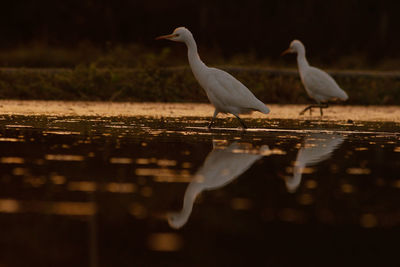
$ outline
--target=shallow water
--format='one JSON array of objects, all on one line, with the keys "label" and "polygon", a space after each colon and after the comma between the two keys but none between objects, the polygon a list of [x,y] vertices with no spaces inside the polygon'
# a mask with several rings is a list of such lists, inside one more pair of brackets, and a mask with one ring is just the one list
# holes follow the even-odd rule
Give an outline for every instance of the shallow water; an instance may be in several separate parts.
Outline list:
[{"label": "shallow water", "polygon": [[2,116],[0,120],[0,201],[1,247],[0,266],[279,266],[387,266],[399,262],[397,243],[400,236],[400,147],[398,127],[390,123],[340,122],[247,119],[247,123],[253,128],[246,131],[236,128],[238,123],[234,119],[218,120],[216,129],[208,130],[204,127],[209,118],[81,117],[46,116]]}]

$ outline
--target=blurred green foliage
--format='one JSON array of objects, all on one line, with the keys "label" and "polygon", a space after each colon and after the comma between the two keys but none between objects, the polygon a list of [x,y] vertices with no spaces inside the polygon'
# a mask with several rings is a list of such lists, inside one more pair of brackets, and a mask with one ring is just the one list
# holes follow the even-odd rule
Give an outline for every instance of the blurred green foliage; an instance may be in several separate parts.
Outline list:
[{"label": "blurred green foliage", "polygon": [[[139,68],[148,66],[157,67],[187,66],[187,51],[184,44],[167,41],[159,41],[164,44],[159,48],[149,47],[142,44],[135,43],[126,45],[122,44],[113,45],[109,44],[104,47],[100,47],[88,41],[80,43],[73,47],[52,46],[45,43],[36,42],[28,43],[22,46],[0,49],[0,67],[7,68],[21,67],[30,68],[73,68],[83,65],[85,66],[94,65],[99,68]],[[296,63],[296,59],[294,55],[288,55],[276,58],[267,56],[263,57],[258,56],[255,51],[251,51],[243,53],[236,53],[231,56],[225,56],[219,48],[198,47],[200,56],[207,65],[218,65],[251,66],[278,68],[297,67]],[[400,65],[400,58],[384,58],[373,62],[369,61],[362,53],[358,54],[344,55],[337,57],[328,64],[323,59],[324,55],[310,55],[306,54],[311,64],[322,68],[339,69],[349,69],[358,70],[362,69],[387,70],[397,70]],[[284,46],[281,51],[275,51],[278,55],[288,47]]]},{"label": "blurred green foliage", "polygon": [[[37,43],[24,47],[18,47],[5,51],[0,51],[0,83],[0,98],[5,99],[83,100],[116,101],[150,101],[173,102],[208,102],[206,94],[198,84],[188,66],[185,46],[181,44],[169,43],[163,48],[156,50],[140,45],[116,45],[101,49],[89,43],[82,43],[76,49],[56,48]],[[294,56],[288,56],[277,61],[257,58],[253,53],[236,55],[225,60],[217,51],[204,49],[202,57],[207,64],[225,69],[246,85],[257,97],[266,103],[313,103],[306,94],[298,76],[296,68],[296,60]],[[348,71],[332,73],[340,85],[351,96],[347,104],[400,104],[400,74],[374,73],[363,71]],[[355,55],[354,58],[339,58],[333,68],[338,69],[363,69],[359,57]],[[382,64],[381,69],[386,69]],[[394,64],[389,62],[387,66]]]},{"label": "blurred green foliage", "polygon": [[41,68],[74,68],[81,65],[90,65],[94,64],[98,67],[133,68],[149,65],[156,66],[162,64],[168,59],[171,50],[167,47],[156,52],[143,45],[131,44],[133,45],[110,45],[105,48],[101,48],[89,42],[84,42],[80,43],[75,47],[68,47],[50,46],[44,43],[34,42],[26,45],[0,50],[0,67],[18,67]]},{"label": "blurred green foliage", "polygon": [[[162,68],[150,66],[144,66],[140,68],[117,68],[105,67],[99,68],[94,64],[87,66],[82,65],[72,69],[7,69],[0,71],[0,99],[33,99],[56,100],[126,101],[144,102],[148,101],[165,102],[208,102],[205,92],[198,84],[188,67],[168,67]],[[266,103],[279,103],[283,104],[306,103],[313,102],[307,96],[296,71],[276,70],[258,68],[230,67],[222,67],[239,79],[261,100]],[[349,104],[376,105],[394,105],[400,103],[400,76],[396,75],[390,76],[375,74],[355,74],[342,72],[333,74],[341,87],[348,92],[350,99],[345,103]]]}]

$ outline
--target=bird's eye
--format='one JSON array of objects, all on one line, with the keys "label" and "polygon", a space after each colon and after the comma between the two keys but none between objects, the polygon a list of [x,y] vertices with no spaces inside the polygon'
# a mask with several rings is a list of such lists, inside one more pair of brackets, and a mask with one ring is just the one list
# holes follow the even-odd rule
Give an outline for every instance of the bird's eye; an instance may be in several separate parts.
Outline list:
[{"label": "bird's eye", "polygon": [[181,34],[176,34],[176,37],[179,37],[180,35]]}]

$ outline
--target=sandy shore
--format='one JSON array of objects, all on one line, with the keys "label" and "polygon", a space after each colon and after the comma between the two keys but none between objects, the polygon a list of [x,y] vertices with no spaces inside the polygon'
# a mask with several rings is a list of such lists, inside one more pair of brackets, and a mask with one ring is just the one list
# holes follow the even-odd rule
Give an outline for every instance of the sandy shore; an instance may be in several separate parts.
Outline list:
[{"label": "sandy shore", "polygon": [[[9,100],[0,100],[0,115],[35,115],[39,116],[43,115],[48,116],[101,116],[105,117],[116,116],[139,116],[162,117],[211,117],[214,111],[213,106],[209,104],[187,103],[154,103],[100,102],[81,102],[77,101],[73,102],[59,101],[31,101]],[[400,122],[400,106],[338,106],[334,105],[324,111],[323,120],[335,120],[371,121]],[[307,111],[306,116],[300,116],[299,113],[306,105],[282,105],[270,104],[271,113],[267,115],[257,112],[242,117],[260,118],[287,119],[320,119],[319,110],[315,110],[312,117]],[[225,115],[218,115],[222,117]]]}]

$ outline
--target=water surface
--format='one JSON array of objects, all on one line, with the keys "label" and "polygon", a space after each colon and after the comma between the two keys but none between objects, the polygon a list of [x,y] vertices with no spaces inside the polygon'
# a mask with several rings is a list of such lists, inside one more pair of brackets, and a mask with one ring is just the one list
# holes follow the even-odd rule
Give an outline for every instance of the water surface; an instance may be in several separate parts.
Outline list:
[{"label": "water surface", "polygon": [[246,131],[236,128],[238,123],[234,119],[218,120],[216,129],[210,131],[205,128],[208,118],[199,117],[179,118],[68,116],[1,116],[0,121],[0,247],[0,266],[279,266],[396,266],[398,251],[396,244],[400,236],[400,142],[396,127],[390,123],[376,123],[293,120],[246,120],[253,128]]}]

